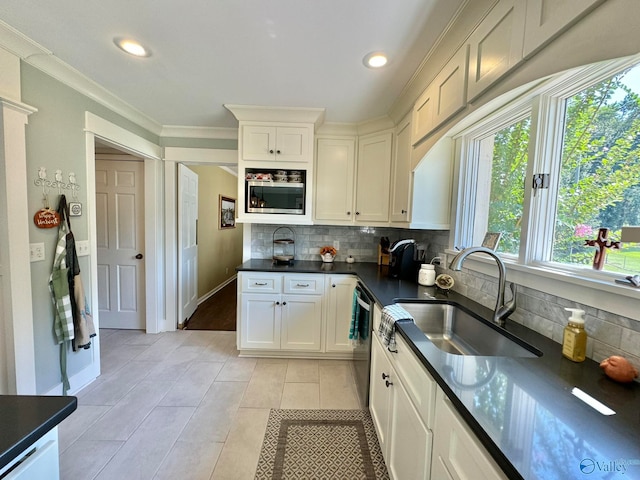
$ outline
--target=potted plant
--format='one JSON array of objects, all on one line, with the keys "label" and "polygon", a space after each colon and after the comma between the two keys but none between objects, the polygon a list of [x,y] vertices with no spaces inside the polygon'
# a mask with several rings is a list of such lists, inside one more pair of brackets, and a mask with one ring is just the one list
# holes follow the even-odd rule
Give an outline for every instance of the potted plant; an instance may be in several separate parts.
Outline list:
[{"label": "potted plant", "polygon": [[332,263],[337,253],[337,251],[334,247],[330,246],[323,246],[320,250],[320,254],[324,263]]}]

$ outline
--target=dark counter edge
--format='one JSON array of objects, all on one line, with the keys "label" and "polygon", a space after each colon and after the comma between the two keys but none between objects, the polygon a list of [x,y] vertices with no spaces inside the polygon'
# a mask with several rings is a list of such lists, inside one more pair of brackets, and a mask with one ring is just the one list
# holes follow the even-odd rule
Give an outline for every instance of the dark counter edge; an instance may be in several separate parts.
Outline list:
[{"label": "dark counter edge", "polygon": [[[0,469],[2,469],[37,441],[58,425],[69,416],[77,409],[77,398],[74,396],[58,397],[68,399],[67,403],[61,407],[55,412],[45,421],[26,434],[11,447],[4,452],[0,452]],[[32,399],[36,398],[45,401],[49,398],[57,398],[46,396],[23,396],[17,395],[16,399],[24,398],[28,398]]]},{"label": "dark counter edge", "polygon": [[[415,300],[443,302],[456,304],[474,312],[485,318],[491,318],[493,311],[462,295],[452,292],[447,294],[439,293],[435,288],[419,286],[415,281],[388,278],[386,267],[371,263],[359,263],[347,264],[339,261],[328,265],[321,262],[305,261],[298,261],[291,265],[273,265],[271,260],[253,259],[237,267],[236,271],[257,271],[279,273],[351,274],[356,276],[379,305],[384,306],[400,300]],[[419,349],[409,333],[403,329],[400,322],[397,331],[401,334],[417,357],[451,401],[457,411],[508,478],[520,479],[524,478],[464,405],[440,374]],[[544,364],[552,359],[560,357],[561,345],[545,336],[511,320],[507,320],[507,331],[544,352],[539,365],[542,371],[553,374],[553,370]],[[595,373],[600,373],[599,364],[588,358],[583,364],[574,364],[569,368],[576,371],[583,365]],[[611,388],[627,388],[613,382]]]}]

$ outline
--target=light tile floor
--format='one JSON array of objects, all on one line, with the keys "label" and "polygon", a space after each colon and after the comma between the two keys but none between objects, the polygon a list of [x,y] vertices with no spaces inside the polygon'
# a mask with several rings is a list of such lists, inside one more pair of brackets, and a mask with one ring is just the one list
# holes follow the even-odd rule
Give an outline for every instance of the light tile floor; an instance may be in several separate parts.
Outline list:
[{"label": "light tile floor", "polygon": [[119,480],[168,479],[253,479],[266,426],[270,408],[339,409],[358,409],[350,362],[333,360],[259,359],[238,357],[235,332],[181,331],[150,335],[140,331],[118,330],[100,330],[102,376],[78,393],[78,409],[59,426],[61,479],[66,480],[115,479]]}]

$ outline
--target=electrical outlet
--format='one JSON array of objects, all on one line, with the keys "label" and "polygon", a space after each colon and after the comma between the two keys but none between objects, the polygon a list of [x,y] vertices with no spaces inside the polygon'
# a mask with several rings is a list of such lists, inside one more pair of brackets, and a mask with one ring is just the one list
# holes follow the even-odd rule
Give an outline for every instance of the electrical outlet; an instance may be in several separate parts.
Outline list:
[{"label": "electrical outlet", "polygon": [[32,262],[45,260],[44,243],[30,243],[30,261]]},{"label": "electrical outlet", "polygon": [[333,243],[333,247],[337,250],[341,249],[340,248],[339,244],[341,243],[337,240],[334,240]]},{"label": "electrical outlet", "polygon": [[89,251],[90,247],[89,246],[89,242],[88,240],[84,240],[82,241],[76,241],[75,244],[76,248],[76,252],[78,256],[88,256],[90,252]]}]

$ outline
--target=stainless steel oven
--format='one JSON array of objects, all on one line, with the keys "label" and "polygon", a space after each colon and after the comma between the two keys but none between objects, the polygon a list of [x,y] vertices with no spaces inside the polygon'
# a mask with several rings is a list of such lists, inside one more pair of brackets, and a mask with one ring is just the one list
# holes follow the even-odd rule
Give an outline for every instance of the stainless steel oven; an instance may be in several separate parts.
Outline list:
[{"label": "stainless steel oven", "polygon": [[371,354],[371,348],[374,300],[371,295],[359,281],[356,287],[356,300],[353,306],[354,310],[352,314],[358,317],[358,322],[359,338],[354,349],[354,379],[361,408],[367,408],[369,401],[369,385]]},{"label": "stainless steel oven", "polygon": [[285,182],[254,180],[246,180],[246,213],[291,214],[304,215],[305,211],[305,182]]}]

